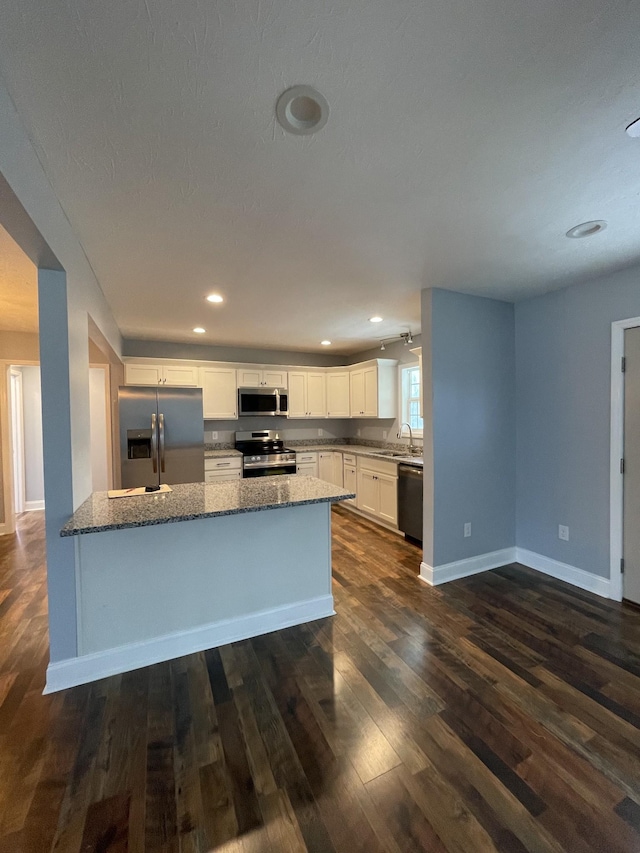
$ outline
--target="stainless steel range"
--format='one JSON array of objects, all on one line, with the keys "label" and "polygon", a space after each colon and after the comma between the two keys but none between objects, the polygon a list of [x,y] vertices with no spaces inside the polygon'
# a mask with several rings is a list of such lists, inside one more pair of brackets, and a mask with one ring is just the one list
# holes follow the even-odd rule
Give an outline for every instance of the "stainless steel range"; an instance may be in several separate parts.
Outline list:
[{"label": "stainless steel range", "polygon": [[278,475],[291,475],[296,473],[296,453],[284,447],[278,431],[268,430],[256,430],[254,431],[239,431],[235,433],[235,448],[243,454],[243,478],[249,478]]}]

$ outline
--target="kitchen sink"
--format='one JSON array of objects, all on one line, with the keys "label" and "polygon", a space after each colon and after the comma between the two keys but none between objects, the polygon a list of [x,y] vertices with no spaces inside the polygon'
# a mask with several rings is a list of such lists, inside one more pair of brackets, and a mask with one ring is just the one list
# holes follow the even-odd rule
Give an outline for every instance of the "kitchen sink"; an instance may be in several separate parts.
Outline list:
[{"label": "kitchen sink", "polygon": [[371,452],[377,455],[390,457],[397,458],[395,457],[407,458],[410,456],[406,451],[376,450]]}]

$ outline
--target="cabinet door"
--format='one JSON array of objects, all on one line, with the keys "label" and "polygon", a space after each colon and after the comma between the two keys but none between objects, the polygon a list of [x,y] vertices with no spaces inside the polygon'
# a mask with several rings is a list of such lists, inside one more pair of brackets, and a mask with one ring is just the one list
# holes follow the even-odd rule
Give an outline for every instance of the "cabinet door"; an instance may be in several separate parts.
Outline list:
[{"label": "cabinet door", "polygon": [[288,418],[303,418],[307,417],[307,374],[300,372],[289,372],[289,379],[288,408]]},{"label": "cabinet door", "polygon": [[333,474],[333,452],[319,452],[318,475],[319,479],[331,483]]},{"label": "cabinet door", "polygon": [[357,370],[350,373],[350,409],[352,417],[360,417],[364,414],[365,398],[364,370]]},{"label": "cabinet door", "polygon": [[349,372],[344,371],[343,372],[327,373],[326,378],[327,408],[327,417],[334,418],[346,418],[351,416]]},{"label": "cabinet door", "polygon": [[394,526],[397,526],[397,478],[384,474],[376,474],[377,478],[379,498],[378,513],[380,519]]},{"label": "cabinet door", "polygon": [[237,418],[237,400],[236,371],[232,369],[220,368],[200,368],[200,384],[203,390],[203,419],[223,419],[228,420]]},{"label": "cabinet door", "polygon": [[280,388],[287,388],[288,386],[287,379],[288,375],[286,371],[279,370],[265,369],[263,372],[263,382],[267,387]]},{"label": "cabinet door", "polygon": [[373,366],[363,369],[363,391],[364,395],[363,412],[363,416],[368,417],[378,417],[378,372],[377,367]]},{"label": "cabinet door", "polygon": [[297,465],[297,473],[299,474],[316,477],[318,476],[318,467],[317,463],[302,463]]},{"label": "cabinet door", "polygon": [[[356,467],[352,465],[343,465],[343,484],[344,488],[353,493],[357,494],[357,474]],[[356,504],[358,500],[350,499],[344,502],[347,503]]]},{"label": "cabinet door", "polygon": [[262,382],[262,369],[252,366],[248,366],[237,370],[237,377],[238,387],[245,387],[256,388],[261,386]]},{"label": "cabinet door", "polygon": [[163,383],[168,386],[191,387],[198,387],[198,368],[194,366],[183,366],[177,364],[173,365],[168,365],[163,367]]},{"label": "cabinet door", "polygon": [[336,486],[343,487],[343,460],[341,452],[333,452],[333,476],[332,481]]},{"label": "cabinet door", "polygon": [[365,469],[361,469],[357,471],[357,494],[356,505],[359,509],[377,516],[378,510],[378,482],[375,475],[371,472]]},{"label": "cabinet door", "polygon": [[321,372],[309,372],[306,377],[307,381],[307,417],[322,418],[326,417],[326,393],[325,374]]},{"label": "cabinet door", "polygon": [[135,364],[127,363],[125,366],[125,383],[129,385],[156,385],[161,384],[162,378],[162,367],[159,365]]}]

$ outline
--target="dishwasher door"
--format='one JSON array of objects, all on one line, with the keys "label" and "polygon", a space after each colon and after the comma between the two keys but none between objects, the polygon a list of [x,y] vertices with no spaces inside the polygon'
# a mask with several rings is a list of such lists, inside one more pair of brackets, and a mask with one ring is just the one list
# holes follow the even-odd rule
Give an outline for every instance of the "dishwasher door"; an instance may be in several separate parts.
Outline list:
[{"label": "dishwasher door", "polygon": [[406,536],[422,543],[423,537],[423,468],[399,464],[398,469],[398,527]]}]

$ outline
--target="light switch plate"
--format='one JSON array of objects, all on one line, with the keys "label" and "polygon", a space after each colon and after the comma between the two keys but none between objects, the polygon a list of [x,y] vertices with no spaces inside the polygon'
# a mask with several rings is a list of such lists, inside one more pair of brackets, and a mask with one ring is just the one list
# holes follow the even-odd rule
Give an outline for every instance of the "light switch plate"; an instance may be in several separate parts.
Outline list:
[{"label": "light switch plate", "polygon": [[558,525],[558,539],[565,541],[569,541],[569,527],[564,525]]},{"label": "light switch plate", "polygon": [[464,524],[464,537],[466,538],[471,537],[471,524],[472,523],[468,522]]},{"label": "light switch plate", "polygon": [[211,434],[211,440],[213,441],[218,439],[218,432],[216,431],[212,431]]}]

